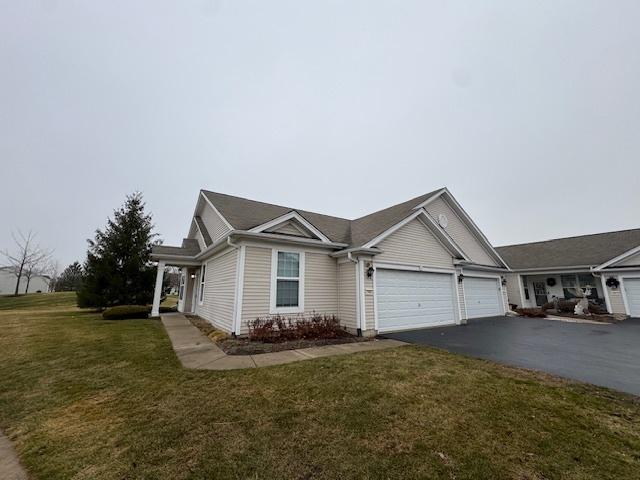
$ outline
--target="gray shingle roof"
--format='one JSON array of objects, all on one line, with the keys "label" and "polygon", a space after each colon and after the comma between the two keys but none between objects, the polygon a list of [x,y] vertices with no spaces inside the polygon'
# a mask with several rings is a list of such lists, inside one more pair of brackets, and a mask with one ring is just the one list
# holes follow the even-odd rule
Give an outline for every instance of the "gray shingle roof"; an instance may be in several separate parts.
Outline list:
[{"label": "gray shingle roof", "polygon": [[207,198],[234,228],[238,230],[248,230],[292,211],[297,212],[332,241],[347,244],[353,247],[361,246],[411,214],[414,207],[443,190],[440,189],[354,220],[350,220],[316,213],[298,209],[271,204],[204,190],[202,192]]},{"label": "gray shingle roof", "polygon": [[355,246],[359,246],[363,245],[413,213],[415,207],[438,193],[443,189],[439,189],[432,192],[419,196],[407,201],[370,214],[357,219],[351,222],[351,245]]},{"label": "gray shingle roof", "polygon": [[615,257],[640,245],[640,229],[618,231],[563,238],[524,244],[497,247],[495,248],[511,269],[528,269],[573,266],[597,266]]},{"label": "gray shingle roof", "polygon": [[193,239],[188,239],[184,238],[182,242],[182,246],[180,247],[157,245],[152,247],[152,253],[159,254],[181,256],[189,257],[194,256],[200,253],[200,248],[197,240]]}]

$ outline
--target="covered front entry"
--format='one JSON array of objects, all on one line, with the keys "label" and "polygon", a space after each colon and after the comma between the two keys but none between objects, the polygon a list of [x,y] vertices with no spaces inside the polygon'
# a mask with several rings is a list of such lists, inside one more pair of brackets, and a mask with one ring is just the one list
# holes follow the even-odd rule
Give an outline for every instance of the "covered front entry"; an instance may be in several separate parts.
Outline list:
[{"label": "covered front entry", "polygon": [[455,280],[453,274],[443,273],[382,269],[378,268],[376,272],[376,291],[378,318],[378,332],[386,332],[455,324],[457,319],[454,286]]},{"label": "covered front entry", "polygon": [[505,314],[501,299],[502,295],[500,289],[500,280],[497,278],[464,276],[464,292],[466,309],[468,318],[476,318],[497,316]]}]

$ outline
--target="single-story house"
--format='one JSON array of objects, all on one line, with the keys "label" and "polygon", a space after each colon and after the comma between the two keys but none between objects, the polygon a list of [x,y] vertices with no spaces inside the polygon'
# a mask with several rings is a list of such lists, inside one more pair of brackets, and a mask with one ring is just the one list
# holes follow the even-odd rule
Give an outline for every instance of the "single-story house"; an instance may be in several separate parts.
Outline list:
[{"label": "single-story house", "polygon": [[[19,288],[19,294],[40,292],[45,293],[49,291],[50,277],[43,275],[33,275],[28,282],[24,274],[21,278]],[[11,267],[0,267],[0,295],[5,295],[14,294],[16,285],[17,278]]]},{"label": "single-story house", "polygon": [[518,306],[529,307],[541,306],[554,298],[569,299],[576,296],[576,289],[588,287],[592,290],[589,298],[605,307],[609,313],[640,317],[640,229],[627,230],[571,237],[531,243],[499,247],[495,249],[511,268],[511,272],[506,275],[509,302]]},{"label": "single-story house", "polygon": [[152,314],[157,316],[165,265],[181,267],[178,310],[197,314],[221,330],[238,335],[248,334],[248,321],[272,315],[292,316],[318,314],[336,315],[348,330],[363,335],[433,326],[464,323],[467,319],[505,314],[508,308],[504,276],[508,271],[506,263],[450,192],[444,188],[353,220],[345,219],[204,190],[200,191],[187,236],[180,246],[155,246],[151,257],[159,263]]}]

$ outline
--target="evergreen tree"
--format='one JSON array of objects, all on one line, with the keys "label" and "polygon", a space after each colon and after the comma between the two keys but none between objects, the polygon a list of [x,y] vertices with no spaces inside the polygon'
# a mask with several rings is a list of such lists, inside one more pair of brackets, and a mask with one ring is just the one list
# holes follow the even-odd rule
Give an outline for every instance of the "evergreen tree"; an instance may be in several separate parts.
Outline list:
[{"label": "evergreen tree", "polygon": [[65,268],[65,269],[55,281],[54,290],[57,291],[78,291],[82,285],[84,273],[82,265],[77,261]]},{"label": "evergreen tree", "polygon": [[123,206],[114,212],[114,218],[108,220],[105,230],[96,230],[95,240],[88,240],[89,247],[84,268],[85,274],[82,286],[77,293],[78,306],[85,307],[103,308],[115,305],[145,305],[152,302],[155,282],[155,269],[150,260],[151,249],[157,234],[152,233],[153,227],[151,215],[145,212],[145,205],[140,192],[128,196]]}]

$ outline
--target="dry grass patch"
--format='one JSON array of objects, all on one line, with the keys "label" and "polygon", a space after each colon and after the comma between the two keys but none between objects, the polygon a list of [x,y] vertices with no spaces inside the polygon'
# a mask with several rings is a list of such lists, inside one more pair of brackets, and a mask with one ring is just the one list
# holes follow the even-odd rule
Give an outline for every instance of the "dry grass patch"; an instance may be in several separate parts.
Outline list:
[{"label": "dry grass patch", "polygon": [[225,372],[185,370],[179,365],[160,322],[154,320],[104,321],[96,314],[76,311],[67,303],[55,314],[42,312],[52,308],[23,306],[0,314],[0,426],[15,442],[22,460],[35,479],[153,479],[258,478],[331,479],[335,478],[534,479],[632,479],[640,469],[640,407],[634,397],[537,373],[497,365],[426,348],[409,347],[313,360],[270,368]]}]

